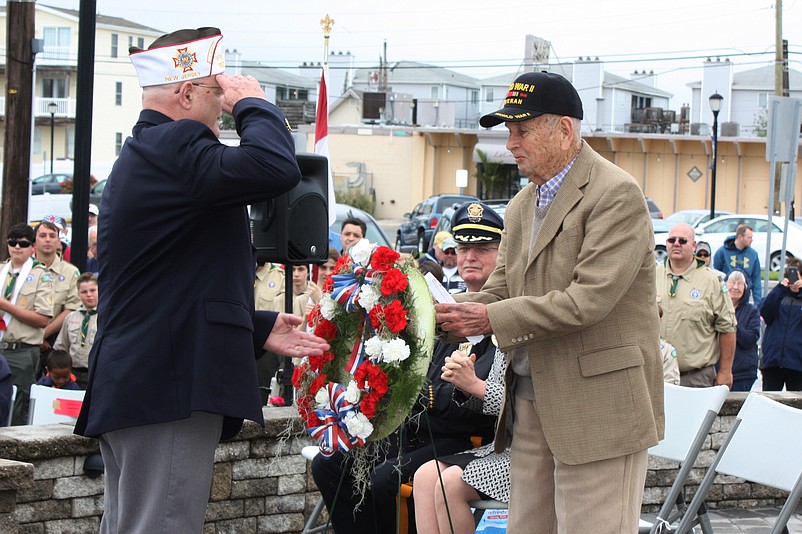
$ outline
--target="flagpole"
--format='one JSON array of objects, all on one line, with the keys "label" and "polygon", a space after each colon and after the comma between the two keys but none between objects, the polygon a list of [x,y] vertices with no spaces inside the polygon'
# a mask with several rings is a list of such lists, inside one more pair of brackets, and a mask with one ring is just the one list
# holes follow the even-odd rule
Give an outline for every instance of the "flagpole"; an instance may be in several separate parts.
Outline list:
[{"label": "flagpole", "polygon": [[330,226],[336,221],[336,203],[331,165],[328,147],[328,106],[329,102],[328,95],[328,72],[329,39],[332,27],[335,21],[326,14],[325,18],[321,19],[320,23],[324,33],[324,61],[322,67],[316,114],[315,135],[315,153],[327,158],[328,162],[328,221]]},{"label": "flagpole", "polygon": [[334,19],[331,19],[327,13],[325,18],[320,20],[320,24],[323,29],[324,35],[324,58],[323,65],[327,66],[328,61],[329,49],[329,40],[332,27],[335,23]]}]

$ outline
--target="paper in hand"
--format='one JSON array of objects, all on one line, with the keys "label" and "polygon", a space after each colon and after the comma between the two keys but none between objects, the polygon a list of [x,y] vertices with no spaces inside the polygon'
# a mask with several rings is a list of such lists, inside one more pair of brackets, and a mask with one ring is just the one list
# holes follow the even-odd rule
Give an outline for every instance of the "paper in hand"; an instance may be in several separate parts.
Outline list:
[{"label": "paper in hand", "polygon": [[[426,273],[424,277],[428,285],[433,298],[438,303],[443,303],[452,304],[456,303],[453,297],[445,288],[440,281],[439,281],[430,273]],[[480,335],[473,336],[466,336],[466,338],[471,344],[476,345],[484,339],[484,336]]]}]

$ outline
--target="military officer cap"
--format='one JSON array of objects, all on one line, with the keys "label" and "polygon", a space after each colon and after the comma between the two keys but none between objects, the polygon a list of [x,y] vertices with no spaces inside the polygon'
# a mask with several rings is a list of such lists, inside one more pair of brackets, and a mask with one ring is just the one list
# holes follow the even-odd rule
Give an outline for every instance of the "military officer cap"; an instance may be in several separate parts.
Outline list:
[{"label": "military officer cap", "polygon": [[503,219],[489,206],[481,202],[468,202],[459,207],[454,214],[452,221],[452,232],[454,240],[458,243],[468,244],[500,242],[503,228]]}]

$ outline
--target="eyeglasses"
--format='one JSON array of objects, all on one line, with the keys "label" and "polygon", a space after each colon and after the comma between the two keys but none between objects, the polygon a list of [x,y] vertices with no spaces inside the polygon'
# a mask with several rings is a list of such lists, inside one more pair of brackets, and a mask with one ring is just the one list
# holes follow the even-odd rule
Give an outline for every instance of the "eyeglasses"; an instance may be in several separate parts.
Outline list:
[{"label": "eyeglasses", "polygon": [[473,251],[475,254],[484,255],[499,251],[498,250],[498,246],[488,246],[466,245],[458,245],[457,249],[457,253],[462,255],[466,255],[469,251]]},{"label": "eyeglasses", "polygon": [[447,255],[456,255],[457,253],[455,249],[454,248],[450,248],[450,249],[443,250],[443,253]]},{"label": "eyeglasses", "polygon": [[710,257],[710,254],[706,252],[701,252],[696,254],[696,256],[700,258],[706,258]]},{"label": "eyeglasses", "polygon": [[670,237],[666,239],[667,243],[672,245],[676,242],[678,241],[681,245],[685,245],[690,241],[686,238],[682,237]]},{"label": "eyeglasses", "polygon": [[[219,96],[223,94],[223,90],[220,86],[191,82],[191,85],[198,87],[207,88],[211,90],[214,94]],[[175,90],[175,94],[179,94],[180,88]]]},{"label": "eyeglasses", "polygon": [[27,248],[33,245],[31,241],[19,239],[8,239],[7,243],[9,247],[13,248],[18,246],[22,248]]}]

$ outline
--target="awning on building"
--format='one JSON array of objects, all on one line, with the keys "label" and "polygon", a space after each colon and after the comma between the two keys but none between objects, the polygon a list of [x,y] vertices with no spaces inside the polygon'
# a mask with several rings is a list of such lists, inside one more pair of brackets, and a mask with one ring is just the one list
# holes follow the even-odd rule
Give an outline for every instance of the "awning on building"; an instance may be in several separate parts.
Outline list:
[{"label": "awning on building", "polygon": [[479,149],[486,154],[488,161],[498,163],[516,165],[511,153],[505,148],[506,136],[503,141],[501,139],[497,142],[480,142],[475,145],[473,153],[473,162],[481,162],[477,152]]}]

